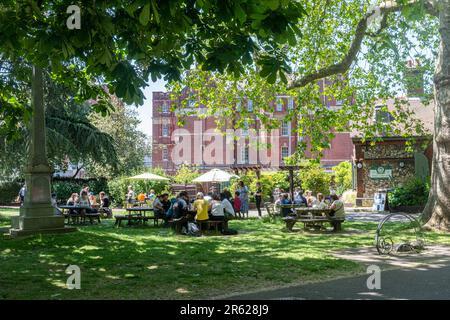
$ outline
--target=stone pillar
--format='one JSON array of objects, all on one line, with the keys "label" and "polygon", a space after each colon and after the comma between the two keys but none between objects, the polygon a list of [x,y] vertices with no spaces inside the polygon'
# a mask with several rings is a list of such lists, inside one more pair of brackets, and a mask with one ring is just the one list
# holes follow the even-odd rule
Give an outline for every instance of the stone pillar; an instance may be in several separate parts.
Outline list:
[{"label": "stone pillar", "polygon": [[30,130],[30,140],[28,164],[25,171],[26,188],[26,192],[23,206],[20,209],[20,215],[12,218],[12,227],[10,230],[10,236],[17,236],[40,233],[67,232],[77,230],[74,228],[65,228],[64,221],[64,217],[55,215],[55,210],[51,203],[51,176],[53,171],[48,162],[46,152],[45,117],[45,113],[43,101],[43,82],[42,69],[33,66],[32,89],[32,99],[33,115]]}]

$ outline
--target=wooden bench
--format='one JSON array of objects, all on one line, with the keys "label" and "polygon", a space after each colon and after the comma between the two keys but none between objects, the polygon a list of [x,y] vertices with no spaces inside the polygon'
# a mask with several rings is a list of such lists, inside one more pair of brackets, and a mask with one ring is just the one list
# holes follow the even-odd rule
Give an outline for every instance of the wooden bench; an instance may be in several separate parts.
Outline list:
[{"label": "wooden bench", "polygon": [[203,231],[208,231],[213,227],[216,233],[218,233],[220,232],[219,227],[222,223],[223,225],[223,229],[227,229],[228,228],[228,224],[227,220],[221,220],[223,221],[217,220],[208,220],[198,223],[198,225],[201,232],[202,230],[202,225],[206,224],[206,230]]},{"label": "wooden bench", "polygon": [[183,224],[186,223],[187,219],[186,217],[180,217],[182,218],[172,219],[168,220],[168,223],[171,228],[174,229],[177,234],[181,234]]},{"label": "wooden bench", "polygon": [[90,213],[86,214],[64,214],[64,216],[67,220],[68,225],[72,219],[72,224],[86,223],[85,222],[87,217],[92,225],[93,223],[96,219],[98,223],[101,223],[100,214],[101,213]]},{"label": "wooden bench", "polygon": [[343,218],[337,218],[321,217],[299,216],[292,216],[284,218],[286,224],[286,228],[291,232],[297,221],[303,223],[305,230],[309,228],[318,229],[322,229],[324,223],[329,223],[333,225],[334,231],[341,231],[341,224],[346,220]]}]

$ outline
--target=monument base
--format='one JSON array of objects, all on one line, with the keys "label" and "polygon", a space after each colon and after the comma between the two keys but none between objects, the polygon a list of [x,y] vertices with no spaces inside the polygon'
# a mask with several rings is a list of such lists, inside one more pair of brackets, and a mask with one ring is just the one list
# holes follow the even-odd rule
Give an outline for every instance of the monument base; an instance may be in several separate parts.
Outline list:
[{"label": "monument base", "polygon": [[15,217],[12,217],[12,223],[11,228],[9,233],[11,237],[17,237],[36,234],[51,233],[63,233],[72,232],[78,230],[74,227],[69,227],[65,226],[64,221],[64,217],[60,216],[46,216],[30,217],[19,216]]}]

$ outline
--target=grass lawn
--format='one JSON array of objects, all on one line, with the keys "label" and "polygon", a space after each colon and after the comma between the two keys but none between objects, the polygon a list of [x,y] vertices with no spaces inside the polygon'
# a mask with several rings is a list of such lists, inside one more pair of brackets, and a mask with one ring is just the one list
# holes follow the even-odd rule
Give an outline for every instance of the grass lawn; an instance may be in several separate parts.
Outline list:
[{"label": "grass lawn", "polygon": [[[0,299],[181,299],[194,298],[205,299],[224,294],[324,279],[341,275],[349,275],[366,271],[360,264],[332,257],[331,250],[372,245],[377,223],[345,222],[343,234],[321,234],[297,232],[284,232],[281,221],[274,224],[251,219],[242,221],[230,221],[230,227],[238,230],[239,234],[235,236],[209,236],[197,238],[174,235],[170,229],[147,227],[130,227],[114,228],[112,220],[104,220],[101,225],[80,227],[78,232],[60,235],[46,235],[17,239],[0,238]],[[65,269],[70,263],[81,267],[81,290],[68,290],[65,286],[66,278]],[[10,216],[19,213],[14,209],[0,209],[0,227],[9,226]],[[450,243],[450,236],[443,234],[430,234],[426,237],[434,242]]]}]

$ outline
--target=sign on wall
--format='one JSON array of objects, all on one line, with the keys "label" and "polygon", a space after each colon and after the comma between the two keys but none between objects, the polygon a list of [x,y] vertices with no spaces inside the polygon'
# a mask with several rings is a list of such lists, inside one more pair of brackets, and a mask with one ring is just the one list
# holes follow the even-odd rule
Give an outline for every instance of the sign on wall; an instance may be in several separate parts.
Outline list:
[{"label": "sign on wall", "polygon": [[390,166],[371,166],[369,170],[369,177],[372,179],[387,179],[392,178],[392,167]]}]

